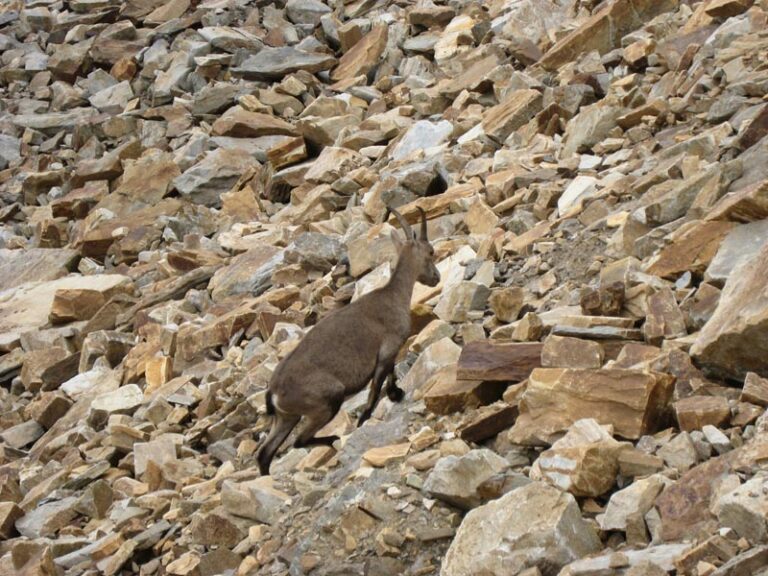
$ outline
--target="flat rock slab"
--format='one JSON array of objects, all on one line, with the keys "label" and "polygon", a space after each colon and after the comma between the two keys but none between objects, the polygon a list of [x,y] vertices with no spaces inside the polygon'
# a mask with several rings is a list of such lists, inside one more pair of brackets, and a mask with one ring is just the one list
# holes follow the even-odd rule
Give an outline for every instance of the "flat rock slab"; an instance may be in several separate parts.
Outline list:
[{"label": "flat rock slab", "polygon": [[457,368],[457,379],[465,380],[519,382],[527,378],[534,369],[541,366],[541,356],[544,345],[540,343],[522,343],[499,339],[468,342],[462,349]]},{"label": "flat rock slab", "polygon": [[51,249],[33,248],[25,250],[14,250],[0,249],[0,292],[28,282],[50,281],[67,275],[78,259],[78,251],[70,249]]},{"label": "flat rock slab", "polygon": [[719,249],[706,271],[705,280],[721,285],[727,280],[736,267],[756,256],[768,241],[768,220],[763,220],[735,227],[730,231],[721,244]]},{"label": "flat rock slab", "polygon": [[28,283],[16,287],[14,293],[6,300],[0,303],[0,340],[18,338],[21,333],[37,329],[47,324],[51,308],[58,290],[68,290],[87,289],[94,286],[104,286],[124,282],[126,277],[119,275],[86,276],[74,275],[46,282]]},{"label": "flat rock slab", "polygon": [[272,80],[279,79],[287,75],[301,70],[314,73],[332,68],[336,63],[336,59],[332,56],[327,54],[306,52],[295,48],[286,46],[277,48],[264,48],[257,54],[249,57],[238,67],[231,70],[235,74],[242,75],[245,79],[264,80]]}]

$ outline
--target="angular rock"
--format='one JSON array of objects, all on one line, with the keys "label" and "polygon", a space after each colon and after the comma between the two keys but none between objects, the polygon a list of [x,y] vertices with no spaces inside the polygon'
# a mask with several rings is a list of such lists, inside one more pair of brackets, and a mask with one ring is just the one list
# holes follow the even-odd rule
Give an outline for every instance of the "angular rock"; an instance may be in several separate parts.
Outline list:
[{"label": "angular rock", "polygon": [[542,479],[559,488],[577,496],[597,497],[608,491],[614,484],[619,467],[619,453],[628,446],[613,439],[609,427],[599,425],[594,419],[584,419],[574,423],[564,437],[556,441],[549,450],[543,451],[532,467],[531,479]]},{"label": "angular rock", "polygon": [[563,368],[594,369],[602,367],[605,355],[602,347],[598,342],[574,338],[549,335],[544,342],[541,352],[541,366],[548,368]]},{"label": "angular rock", "polygon": [[338,82],[343,80],[352,79],[358,76],[366,75],[377,66],[387,45],[388,35],[388,28],[385,24],[376,26],[340,58],[338,65],[331,73],[331,79]]},{"label": "angular rock", "polygon": [[735,268],[725,285],[717,308],[712,317],[700,332],[691,349],[692,357],[717,372],[733,378],[742,379],[749,370],[768,377],[768,366],[763,334],[768,328],[768,297],[764,292],[763,287],[768,279],[768,247],[765,247],[755,256]]},{"label": "angular rock", "polygon": [[764,407],[768,406],[768,380],[761,377],[751,372],[746,375],[741,395],[741,401],[759,405]]},{"label": "angular rock", "polygon": [[285,135],[294,136],[298,135],[295,129],[289,123],[267,114],[247,111],[242,106],[235,106],[228,110],[213,123],[213,134],[220,136],[229,136],[243,138],[252,138],[273,135]]},{"label": "angular rock", "polygon": [[666,421],[667,405],[671,397],[674,378],[666,374],[619,369],[586,370],[539,368],[532,371],[521,402],[521,413],[509,436],[512,442],[529,444],[550,443],[556,434],[565,430],[576,421],[588,417],[594,418],[599,423],[613,426],[616,434],[625,438],[634,439],[663,427]]},{"label": "angular rock", "polygon": [[654,475],[643,479],[636,480],[629,486],[613,494],[609,501],[604,514],[598,516],[597,520],[602,530],[617,530],[626,531],[629,517],[636,514],[644,514],[650,510],[658,496],[665,486],[665,478],[660,475]]},{"label": "angular rock", "polygon": [[500,339],[492,340],[473,341],[467,344],[462,348],[457,367],[457,376],[459,380],[520,382],[528,377],[534,369],[540,367],[543,345],[539,343],[519,343]]},{"label": "angular rock", "polygon": [[209,206],[219,206],[221,202],[221,195],[229,190],[247,170],[259,166],[257,162],[248,152],[237,150],[220,148],[207,154],[204,159],[187,170],[173,181],[175,188],[183,195],[189,198],[192,202]]},{"label": "angular rock", "polygon": [[600,545],[597,536],[589,525],[585,523],[573,496],[542,483],[534,482],[505,494],[500,498],[473,510],[465,517],[444,559],[441,571],[441,576],[468,576],[480,573],[496,576],[512,573],[521,573],[525,568],[536,567],[553,572],[572,561],[599,550]]},{"label": "angular rock", "polygon": [[730,410],[728,402],[725,398],[721,397],[703,396],[691,396],[677,401],[674,406],[676,416],[680,429],[685,431],[700,430],[704,425],[722,426],[727,423],[730,417]]},{"label": "angular rock", "polygon": [[510,465],[507,461],[488,449],[473,450],[462,456],[447,456],[439,460],[425,481],[423,489],[430,494],[455,506],[468,510],[478,506],[483,502],[478,493],[478,488],[483,482],[507,469]]},{"label": "angular rock", "polygon": [[277,80],[300,70],[315,73],[332,68],[336,63],[336,58],[327,54],[307,52],[289,46],[273,48],[266,47],[256,54],[245,59],[240,66],[233,69],[233,73],[241,75],[246,79],[263,80]]}]

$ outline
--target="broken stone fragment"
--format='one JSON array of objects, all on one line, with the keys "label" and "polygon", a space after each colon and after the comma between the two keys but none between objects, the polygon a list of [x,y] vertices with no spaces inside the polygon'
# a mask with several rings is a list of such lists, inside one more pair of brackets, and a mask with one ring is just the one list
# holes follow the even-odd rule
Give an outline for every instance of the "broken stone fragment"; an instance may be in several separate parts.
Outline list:
[{"label": "broken stone fragment", "polygon": [[575,338],[550,335],[545,339],[541,354],[541,367],[562,368],[582,368],[589,369],[602,367],[604,359],[604,351],[599,342]]},{"label": "broken stone fragment", "polygon": [[768,406],[768,380],[760,377],[756,373],[748,372],[745,378],[744,384],[741,395],[741,402],[747,402],[761,406]]},{"label": "broken stone fragment", "polygon": [[213,134],[220,136],[229,136],[243,138],[250,138],[273,135],[285,135],[294,136],[298,135],[294,128],[290,124],[271,115],[248,111],[240,106],[234,106],[228,110],[213,123]]},{"label": "broken stone fragment", "polygon": [[115,414],[127,414],[132,412],[143,402],[144,396],[140,388],[135,384],[128,384],[110,392],[97,396],[91,403],[88,418],[91,423],[98,427],[105,424],[110,415]]},{"label": "broken stone fragment", "polygon": [[700,362],[720,373],[735,378],[743,378],[747,371],[752,371],[761,374],[768,374],[763,345],[764,340],[762,335],[768,326],[768,301],[761,287],[765,285],[768,259],[768,248],[763,248],[759,254],[736,268],[726,283],[716,311],[701,331],[691,349],[691,355]]},{"label": "broken stone fragment", "polygon": [[609,500],[605,513],[596,517],[602,530],[626,530],[629,517],[635,514],[645,514],[653,505],[655,500],[668,481],[662,476],[657,474],[644,479],[636,480],[626,488],[614,493]]},{"label": "broken stone fragment", "polygon": [[209,206],[221,206],[221,194],[229,191],[242,175],[250,169],[258,166],[258,162],[248,152],[241,150],[219,148],[209,153],[199,162],[174,179],[173,183],[175,188],[184,196],[189,198],[192,202]]},{"label": "broken stone fragment", "polygon": [[717,502],[718,514],[718,519],[722,525],[734,529],[739,536],[746,538],[752,544],[764,543],[768,537],[768,526],[765,521],[768,516],[768,491],[766,487],[766,476],[760,475],[749,480],[737,488],[721,496]]},{"label": "broken stone fragment", "polygon": [[234,515],[247,518],[268,524],[275,524],[278,520],[278,514],[281,509],[291,502],[291,497],[274,487],[272,477],[265,477],[250,481],[237,483],[229,481],[224,482],[221,493],[223,507],[229,512]]},{"label": "broken stone fragment", "polygon": [[478,487],[485,481],[497,474],[501,473],[509,467],[509,463],[492,451],[485,449],[473,450],[462,456],[447,456],[438,460],[425,482],[423,488],[428,493],[455,506],[465,509],[470,509],[480,505],[482,501],[478,493]]},{"label": "broken stone fragment", "polygon": [[542,479],[559,488],[578,496],[596,497],[605,493],[613,486],[619,468],[618,456],[628,446],[613,439],[608,426],[602,426],[592,419],[584,419],[576,422],[571,426],[565,436],[554,443],[550,449],[543,452],[532,466],[531,478],[537,480]]},{"label": "broken stone fragment", "polygon": [[118,294],[126,294],[130,295],[133,291],[133,283],[128,277],[115,274],[106,274],[84,278],[82,283],[82,287],[69,289],[65,288],[58,289],[55,293],[49,316],[52,323],[64,323],[77,320],[86,320],[91,318],[109,299]]},{"label": "broken stone fragment", "polygon": [[725,425],[728,421],[730,417],[730,409],[727,399],[722,397],[708,396],[691,396],[677,401],[674,405],[675,412],[680,429],[685,431],[698,430],[707,424],[719,427]]},{"label": "broken stone fragment", "polygon": [[338,65],[331,73],[331,79],[337,82],[350,79],[368,74],[378,64],[387,45],[388,35],[388,25],[377,25],[340,58]]}]

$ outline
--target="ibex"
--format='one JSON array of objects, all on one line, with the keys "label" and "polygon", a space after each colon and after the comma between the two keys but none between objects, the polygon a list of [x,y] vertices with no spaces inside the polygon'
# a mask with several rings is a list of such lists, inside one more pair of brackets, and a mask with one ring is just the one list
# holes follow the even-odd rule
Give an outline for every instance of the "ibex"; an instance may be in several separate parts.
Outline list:
[{"label": "ibex", "polygon": [[406,243],[399,243],[399,259],[388,283],[322,319],[312,328],[294,350],[279,363],[271,379],[266,397],[267,413],[275,415],[269,435],[259,449],[257,460],[262,475],[268,475],[271,462],[280,446],[304,416],[304,423],[293,446],[330,445],[339,438],[335,436],[314,437],[316,433],[334,418],[346,397],[359,392],[372,380],[367,402],[358,420],[358,427],[372,415],[386,379],[386,394],[392,401],[399,402],[405,394],[394,382],[394,366],[396,355],[409,336],[411,328],[410,303],[415,281],[434,287],[441,278],[434,262],[434,250],[428,240],[426,215],[421,208],[421,230],[418,238],[401,214],[391,209],[405,232]]}]

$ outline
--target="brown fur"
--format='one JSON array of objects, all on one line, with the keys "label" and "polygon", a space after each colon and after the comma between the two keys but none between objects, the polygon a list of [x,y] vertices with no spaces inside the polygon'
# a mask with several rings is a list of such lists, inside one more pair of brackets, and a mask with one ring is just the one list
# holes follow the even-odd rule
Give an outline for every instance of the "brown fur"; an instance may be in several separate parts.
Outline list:
[{"label": "brown fur", "polygon": [[426,236],[426,217],[422,210],[421,237],[416,237],[400,214],[392,210],[406,233],[406,242],[401,247],[397,265],[387,285],[371,292],[345,307],[330,314],[316,324],[293,351],[280,362],[272,376],[268,393],[270,407],[275,416],[270,433],[258,452],[257,458],[261,473],[268,476],[270,463],[280,446],[303,417],[305,422],[293,446],[331,445],[338,437],[314,437],[315,433],[328,423],[338,412],[345,398],[360,391],[372,380],[368,401],[358,420],[358,426],[369,418],[378,400],[383,384],[387,380],[386,393],[392,401],[401,401],[404,392],[395,385],[393,372],[396,355],[410,334],[410,302],[415,281],[434,286],[441,278],[433,262],[434,251]]}]

